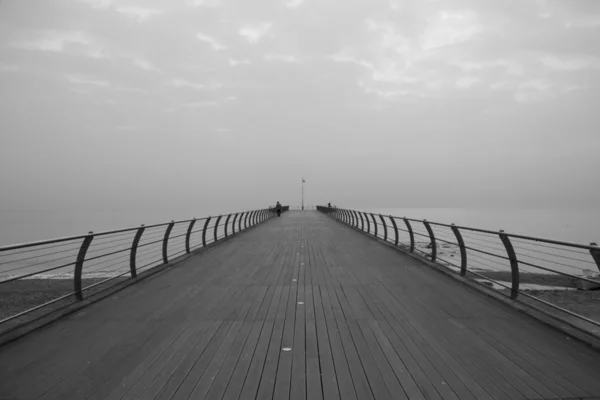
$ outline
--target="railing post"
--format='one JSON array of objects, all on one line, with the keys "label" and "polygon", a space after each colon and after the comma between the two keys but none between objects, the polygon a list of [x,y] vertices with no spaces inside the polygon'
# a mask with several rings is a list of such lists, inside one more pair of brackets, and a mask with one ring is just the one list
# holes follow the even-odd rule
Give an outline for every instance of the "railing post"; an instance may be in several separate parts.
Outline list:
[{"label": "railing post", "polygon": [[432,257],[431,261],[435,262],[437,253],[437,247],[434,233],[429,223],[425,220],[423,220],[423,223],[427,230],[431,241],[432,251]]},{"label": "railing post", "polygon": [[387,230],[387,226],[383,217],[380,213],[379,216],[384,228],[384,241],[388,242],[387,241],[388,234]]},{"label": "railing post", "polygon": [[361,223],[361,228],[360,226],[361,231],[364,231],[364,222],[363,217],[361,212],[357,212],[360,217]]},{"label": "railing post", "polygon": [[253,213],[251,212],[246,212],[246,214],[244,218],[244,230],[248,229],[248,220],[249,216]]},{"label": "railing post", "polygon": [[224,230],[225,238],[229,237],[228,236],[228,227],[229,221],[231,217],[231,214],[229,214],[226,219],[224,226]]},{"label": "railing post", "polygon": [[364,214],[367,226],[367,231],[365,232],[370,233],[370,224],[368,216],[364,211],[363,214]]},{"label": "railing post", "polygon": [[130,255],[130,270],[132,278],[134,278],[137,276],[136,267],[136,261],[137,249],[143,233],[145,229],[144,225],[141,225],[141,226],[137,231],[135,236],[133,240]]},{"label": "railing post", "polygon": [[354,215],[352,210],[349,210],[349,222],[350,226],[354,227],[355,226],[354,221]]},{"label": "railing post", "polygon": [[389,218],[393,226],[395,235],[395,243],[394,241],[395,246],[399,246],[398,245],[399,238],[397,225],[394,218],[391,215],[387,218]]},{"label": "railing post", "polygon": [[414,252],[415,246],[414,234],[409,220],[405,217],[403,217],[405,224],[409,233],[410,239],[410,252]]},{"label": "railing post", "polygon": [[597,247],[589,250],[591,255],[595,262],[599,270],[600,270],[600,248],[599,248],[597,243],[594,242],[590,243],[590,246]]},{"label": "railing post", "polygon": [[220,221],[222,217],[222,215],[219,215],[216,222],[214,229],[214,242],[217,242],[218,238],[217,236],[217,232]]},{"label": "railing post", "polygon": [[499,236],[505,248],[510,262],[511,270],[512,283],[511,288],[511,299],[517,298],[519,290],[519,284],[520,280],[519,273],[518,260],[515,252],[509,237],[505,234],[503,230],[500,230]]},{"label": "railing post", "polygon": [[346,209],[343,209],[342,212],[342,222],[346,224],[347,224],[348,212]]},{"label": "railing post", "polygon": [[166,264],[168,263],[168,242],[170,234],[174,226],[174,221],[171,221],[167,227],[164,237],[163,242],[162,251],[163,259],[163,263]]},{"label": "railing post", "polygon": [[235,225],[237,218],[239,214],[240,213],[236,213],[232,222],[232,235],[235,235]]},{"label": "railing post", "polygon": [[196,221],[196,220],[195,216],[190,223],[187,230],[185,242],[186,249],[186,253],[189,254],[190,252],[190,238],[192,231],[193,228]]},{"label": "railing post", "polygon": [[374,230],[374,236],[377,237],[378,237],[378,228],[375,217],[371,212],[370,214],[373,222]]},{"label": "railing post", "polygon": [[357,212],[353,210],[352,213],[354,217],[354,220],[355,222],[354,226],[357,230],[359,227],[358,220],[359,218]]},{"label": "railing post", "polygon": [[466,276],[467,268],[467,255],[465,245],[461,234],[457,226],[453,222],[451,228],[457,240],[460,250],[461,257],[461,261],[460,276]]},{"label": "railing post", "polygon": [[241,232],[243,230],[242,227],[242,223],[244,216],[244,214],[247,212],[242,212],[239,217],[238,222],[238,232]]},{"label": "railing post", "polygon": [[251,212],[250,219],[250,226],[254,226],[255,224],[256,214],[256,210],[255,210]]},{"label": "railing post", "polygon": [[79,250],[75,265],[74,276],[74,290],[76,299],[80,301],[83,300],[82,285],[81,278],[82,280],[82,272],[83,264],[85,260],[86,254],[92,241],[94,237],[93,232],[90,231],[88,235],[84,239]]},{"label": "railing post", "polygon": [[206,239],[206,234],[209,223],[212,217],[208,217],[205,222],[203,229],[202,238],[203,247],[205,247],[207,246]]}]

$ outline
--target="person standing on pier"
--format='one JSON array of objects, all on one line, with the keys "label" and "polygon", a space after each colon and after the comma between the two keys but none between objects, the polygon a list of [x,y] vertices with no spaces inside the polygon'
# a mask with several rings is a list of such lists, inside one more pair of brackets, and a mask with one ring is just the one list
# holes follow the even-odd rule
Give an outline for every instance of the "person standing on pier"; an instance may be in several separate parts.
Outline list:
[{"label": "person standing on pier", "polygon": [[280,217],[282,209],[282,207],[278,200],[277,202],[276,207],[277,214],[279,218]]}]

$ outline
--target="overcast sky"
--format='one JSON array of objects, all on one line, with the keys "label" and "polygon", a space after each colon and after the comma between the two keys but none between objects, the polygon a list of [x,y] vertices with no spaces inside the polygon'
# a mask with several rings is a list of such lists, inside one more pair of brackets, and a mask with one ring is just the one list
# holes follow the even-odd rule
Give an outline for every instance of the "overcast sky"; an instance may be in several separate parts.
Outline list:
[{"label": "overcast sky", "polygon": [[229,207],[233,210],[275,203],[300,204],[301,176],[306,177],[307,203],[331,203],[352,207],[386,207],[467,206],[503,204],[596,206],[600,201],[600,0],[545,0],[213,0],[0,0],[0,208],[6,209],[154,208]]}]

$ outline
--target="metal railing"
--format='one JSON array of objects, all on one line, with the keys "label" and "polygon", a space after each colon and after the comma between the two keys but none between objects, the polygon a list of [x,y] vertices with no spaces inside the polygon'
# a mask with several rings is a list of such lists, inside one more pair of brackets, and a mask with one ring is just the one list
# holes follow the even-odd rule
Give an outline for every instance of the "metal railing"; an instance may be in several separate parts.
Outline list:
[{"label": "metal railing", "polygon": [[600,269],[600,248],[595,242],[588,245],[523,235],[434,222],[403,217],[388,216],[354,210],[317,206],[318,210],[351,227],[410,252],[417,253],[465,277],[471,278],[513,299],[520,298],[527,303],[541,305],[545,311],[559,312],[568,317],[568,323],[583,322],[594,325],[594,329],[600,326],[600,290],[588,291],[583,289],[600,288],[600,276],[593,269]]},{"label": "metal railing", "polygon": [[274,208],[269,208],[188,220],[174,221],[151,225],[100,232],[0,247],[0,329],[9,322],[20,320],[35,312],[46,309],[50,312],[56,311],[56,306],[83,300],[86,293],[95,293],[109,288],[125,280],[135,279],[139,273],[171,262],[177,258],[191,253],[196,250],[217,244],[275,216]]}]

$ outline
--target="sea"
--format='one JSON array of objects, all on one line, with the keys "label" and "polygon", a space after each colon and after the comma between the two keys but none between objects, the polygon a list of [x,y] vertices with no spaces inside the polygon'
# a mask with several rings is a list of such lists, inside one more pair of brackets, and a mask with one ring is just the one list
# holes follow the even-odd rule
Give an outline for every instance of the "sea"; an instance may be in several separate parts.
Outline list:
[{"label": "sea", "polygon": [[[353,209],[387,216],[404,217],[489,230],[495,232],[501,230],[511,233],[588,245],[592,242],[600,243],[600,208],[466,208],[358,208]],[[189,219],[230,212],[240,212],[246,210],[142,209],[132,210],[0,210],[0,246],[96,232]],[[550,268],[580,276],[598,270],[587,250],[562,250],[534,242],[517,242],[516,246],[520,248],[519,257]],[[497,235],[483,235],[464,233],[470,246],[505,256],[505,251]],[[508,263],[480,252],[471,252],[469,256],[469,265],[484,269],[509,271]],[[12,277],[17,273],[30,272],[49,265],[35,260],[17,263],[18,269],[14,268],[15,262],[0,262],[0,278]],[[93,269],[88,267],[87,271],[96,273],[100,276],[108,276],[118,269],[127,271],[128,263],[127,254],[123,253],[121,261],[109,269],[99,264]],[[413,226],[417,235],[417,248],[426,253],[431,251],[426,248],[429,242],[423,225],[415,222]],[[460,259],[458,249],[440,242],[439,256],[458,263]],[[453,240],[452,231],[434,228],[440,239]],[[72,275],[72,266],[64,268],[65,277]],[[131,238],[125,237],[123,242],[126,247],[131,243]],[[74,244],[73,252],[77,252],[78,244]],[[528,271],[527,266],[521,266],[522,271]],[[15,260],[22,255],[14,255],[11,259]],[[161,254],[155,253],[158,263]],[[43,277],[55,277],[53,273]],[[406,235],[401,241],[407,242]],[[181,242],[176,249],[181,250]],[[405,228],[400,222],[399,228]],[[158,238],[163,233],[157,232]]]},{"label": "sea", "polygon": [[[357,207],[352,209],[379,214],[418,219],[426,219],[432,222],[449,223],[494,231],[503,230],[507,232],[585,244],[592,242],[600,243],[600,208],[574,209],[564,208],[398,208]],[[122,228],[166,222],[173,220],[182,220],[229,212],[240,212],[245,210],[153,209],[119,210],[0,210],[0,246],[81,234],[91,231],[97,232]]]}]

